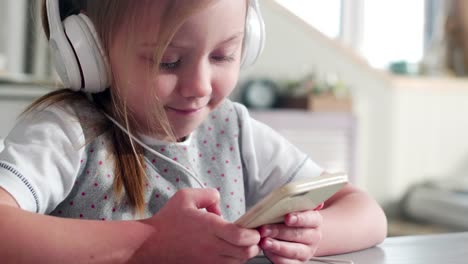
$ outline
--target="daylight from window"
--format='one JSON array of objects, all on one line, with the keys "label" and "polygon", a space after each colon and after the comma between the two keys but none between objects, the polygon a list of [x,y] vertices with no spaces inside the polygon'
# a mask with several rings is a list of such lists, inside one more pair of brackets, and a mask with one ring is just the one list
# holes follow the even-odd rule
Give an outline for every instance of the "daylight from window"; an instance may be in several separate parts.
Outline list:
[{"label": "daylight from window", "polygon": [[[362,39],[357,39],[359,46],[354,48],[373,66],[379,68],[388,68],[390,63],[403,61],[409,63],[418,63],[422,59],[424,46],[424,22],[425,0],[359,0],[359,5],[360,9],[356,11],[356,5],[352,7],[351,12],[358,12],[364,16],[360,19],[362,24],[352,25],[361,28],[346,27],[347,35],[353,35],[353,32],[361,32]],[[279,0],[275,0],[279,3],[295,13],[295,14],[327,36],[334,39],[339,39],[341,34],[342,8],[342,0]],[[355,1],[353,0],[343,0],[344,1]]]},{"label": "daylight from window", "polygon": [[390,0],[365,0],[364,5],[363,37],[361,51],[371,65],[380,68],[387,68],[390,62],[403,61],[411,63],[416,63],[420,61],[423,55],[424,13],[424,0]]}]

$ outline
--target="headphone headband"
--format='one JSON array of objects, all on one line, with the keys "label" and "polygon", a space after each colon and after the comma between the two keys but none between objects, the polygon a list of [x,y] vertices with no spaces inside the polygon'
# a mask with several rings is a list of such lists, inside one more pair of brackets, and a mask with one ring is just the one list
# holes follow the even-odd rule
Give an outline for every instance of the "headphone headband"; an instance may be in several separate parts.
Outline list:
[{"label": "headphone headband", "polygon": [[69,62],[70,59],[66,58],[74,58],[75,55],[72,49],[69,45],[68,41],[64,33],[64,28],[60,16],[59,0],[47,0],[46,5],[49,29],[49,44],[52,54],[52,58],[54,62],[56,70],[63,82],[65,86],[77,90],[81,89],[82,83],[81,76],[76,76],[76,74],[72,74],[80,71],[77,63]]},{"label": "headphone headband", "polygon": [[47,0],[46,2],[46,6],[48,17],[48,23],[50,34],[51,35],[64,30],[61,19],[60,18],[60,11],[59,4],[58,0],[57,1],[53,1]]},{"label": "headphone headband", "polygon": [[241,65],[242,68],[245,68],[254,64],[262,52],[264,47],[265,41],[265,26],[263,18],[261,14],[260,8],[258,0],[249,0],[249,6],[248,6],[246,23],[244,41],[244,50]]}]

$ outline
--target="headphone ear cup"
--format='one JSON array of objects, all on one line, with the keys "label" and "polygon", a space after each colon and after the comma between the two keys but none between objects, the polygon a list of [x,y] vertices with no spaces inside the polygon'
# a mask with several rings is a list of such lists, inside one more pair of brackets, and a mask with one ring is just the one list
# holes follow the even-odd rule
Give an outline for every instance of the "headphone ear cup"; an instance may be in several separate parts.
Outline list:
[{"label": "headphone ear cup", "polygon": [[102,74],[100,74],[101,86],[104,90],[110,86],[112,77],[111,72],[110,65],[106,53],[103,48],[102,43],[93,23],[89,18],[89,17],[83,14],[79,14],[79,16],[85,23],[94,41],[95,47],[99,54],[96,54],[96,58],[98,59],[98,65]]},{"label": "headphone ear cup", "polygon": [[82,14],[67,17],[63,22],[65,32],[74,50],[80,70],[80,74],[82,77],[82,87],[84,92],[93,93],[103,92],[110,84],[109,72],[105,56],[98,37],[93,25],[89,18]]},{"label": "headphone ear cup", "polygon": [[253,65],[260,55],[264,47],[265,41],[265,27],[264,23],[257,0],[250,0],[247,12],[247,16],[246,20],[244,42],[243,53],[241,65],[242,68],[245,68],[251,65]]},{"label": "headphone ear cup", "polygon": [[64,86],[76,91],[80,90],[81,88],[82,79],[80,71],[80,67],[71,44],[64,34],[62,35],[58,34],[54,36],[52,34],[49,42],[49,46],[51,51],[52,59],[54,63],[56,71],[60,77],[64,85]]}]

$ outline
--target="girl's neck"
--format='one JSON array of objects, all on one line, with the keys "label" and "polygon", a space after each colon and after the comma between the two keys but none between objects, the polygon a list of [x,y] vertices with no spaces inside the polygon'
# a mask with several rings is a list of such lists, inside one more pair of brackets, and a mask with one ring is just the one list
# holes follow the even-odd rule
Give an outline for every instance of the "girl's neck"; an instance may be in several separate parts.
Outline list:
[{"label": "girl's neck", "polygon": [[175,141],[171,138],[167,136],[165,137],[159,137],[151,135],[141,134],[140,132],[139,137],[145,144],[154,146],[155,145],[162,145],[175,144],[179,144],[184,145],[189,144],[190,139],[190,135],[180,138]]}]

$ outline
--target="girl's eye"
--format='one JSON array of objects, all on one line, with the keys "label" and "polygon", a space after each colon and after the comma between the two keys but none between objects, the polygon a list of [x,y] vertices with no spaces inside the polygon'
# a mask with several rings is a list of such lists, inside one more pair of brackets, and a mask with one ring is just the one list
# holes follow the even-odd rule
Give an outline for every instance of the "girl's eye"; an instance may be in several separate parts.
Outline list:
[{"label": "girl's eye", "polygon": [[217,62],[231,62],[235,60],[234,56],[212,56],[212,59]]},{"label": "girl's eye", "polygon": [[[159,66],[161,70],[170,70],[174,69],[178,67],[180,63],[180,59],[171,59],[167,58],[169,59],[164,60],[161,62],[160,62]],[[141,58],[143,61],[151,67],[155,66],[156,61],[155,63],[154,57],[153,57],[150,55],[142,55]]]},{"label": "girl's eye", "polygon": [[171,70],[175,69],[179,66],[180,62],[180,60],[176,60],[178,61],[170,62],[161,62],[160,65],[160,69],[165,70]]}]

